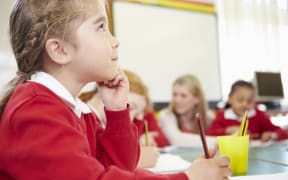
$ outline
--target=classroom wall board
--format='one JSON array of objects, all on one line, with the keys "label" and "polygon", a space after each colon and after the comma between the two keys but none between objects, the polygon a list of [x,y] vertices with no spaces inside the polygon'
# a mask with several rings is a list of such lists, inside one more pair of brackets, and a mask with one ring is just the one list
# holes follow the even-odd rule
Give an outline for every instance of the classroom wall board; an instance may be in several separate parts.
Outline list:
[{"label": "classroom wall board", "polygon": [[154,102],[166,102],[170,100],[172,83],[179,76],[186,73],[191,73],[197,76],[202,83],[206,96],[208,100],[217,100],[221,99],[221,90],[218,54],[217,29],[217,20],[215,14],[184,10],[134,3],[120,2],[115,1],[113,4],[113,10],[114,32],[120,43],[118,50],[120,64],[122,68],[126,68],[137,72],[142,78],[149,88],[151,97]]}]

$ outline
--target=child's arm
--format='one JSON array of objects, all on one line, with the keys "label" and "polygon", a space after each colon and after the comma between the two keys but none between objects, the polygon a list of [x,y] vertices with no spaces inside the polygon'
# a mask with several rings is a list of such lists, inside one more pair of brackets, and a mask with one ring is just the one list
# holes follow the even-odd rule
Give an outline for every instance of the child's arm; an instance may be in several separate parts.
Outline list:
[{"label": "child's arm", "polygon": [[101,141],[101,146],[103,146],[103,155],[100,157],[102,162],[106,165],[113,163],[118,166],[124,169],[131,170],[135,170],[139,157],[139,147],[137,131],[136,127],[131,123],[128,104],[129,83],[127,77],[120,68],[118,72],[113,79],[106,82],[98,82],[99,95],[105,107],[105,111],[107,123],[104,132],[98,137]]},{"label": "child's arm", "polygon": [[106,119],[107,121],[105,130],[100,134],[97,135],[97,140],[101,140],[98,143],[101,148],[102,146],[103,151],[98,153],[102,156],[98,157],[105,166],[114,165],[130,171],[135,169],[137,165],[140,153],[137,130],[133,123],[131,123],[130,118],[129,109],[124,110],[120,111],[110,111],[105,108]]},{"label": "child's arm", "polygon": [[288,135],[286,131],[279,127],[273,124],[272,123],[269,117],[264,113],[259,111],[260,114],[261,112],[261,116],[260,121],[261,119],[260,125],[262,129],[261,139],[262,141],[275,140],[280,140],[287,139],[288,137]]},{"label": "child's arm", "polygon": [[[177,173],[169,175],[157,175],[144,170],[126,170],[116,165],[110,165],[106,166],[97,158],[93,156],[88,144],[87,137],[79,130],[75,127],[75,123],[79,121],[71,110],[67,107],[63,106],[63,103],[59,104],[59,100],[48,97],[37,97],[37,101],[31,100],[20,108],[15,113],[11,114],[11,119],[9,122],[9,128],[3,128],[8,125],[7,121],[2,122],[1,126],[1,130],[5,129],[6,133],[0,138],[0,142],[6,144],[5,149],[3,145],[0,149],[1,154],[0,159],[6,166],[1,166],[1,172],[14,172],[10,174],[1,174],[2,176],[17,179],[44,179],[74,179],[97,180],[106,180],[110,179],[125,180],[145,180],[149,179],[166,180],[186,180],[188,179],[184,173]],[[87,134],[93,133],[90,128],[87,128]],[[101,150],[99,156],[106,155]]]},{"label": "child's arm", "polygon": [[235,125],[230,124],[235,122],[231,121],[226,121],[224,118],[224,111],[219,111],[221,112],[218,112],[216,117],[212,123],[208,128],[206,132],[206,135],[215,136],[225,135],[230,133],[228,128],[237,126]]},{"label": "child's arm", "polygon": [[149,131],[151,131],[155,133],[154,139],[158,147],[163,147],[168,145],[169,144],[167,139],[162,131],[159,126],[157,122],[157,120],[153,112],[148,112],[150,113],[145,114],[144,118],[147,120],[149,127]]}]

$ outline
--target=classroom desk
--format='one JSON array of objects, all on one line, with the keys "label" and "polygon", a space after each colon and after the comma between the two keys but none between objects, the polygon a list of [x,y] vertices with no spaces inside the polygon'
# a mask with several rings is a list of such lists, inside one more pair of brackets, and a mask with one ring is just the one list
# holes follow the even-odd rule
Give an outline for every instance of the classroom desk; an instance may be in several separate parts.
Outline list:
[{"label": "classroom desk", "polygon": [[262,160],[267,162],[284,166],[288,167],[288,141],[285,141],[281,142],[275,143],[267,147],[263,148],[262,147],[256,148],[252,148],[250,152],[249,150],[249,156],[254,159],[257,160]]},{"label": "classroom desk", "polygon": [[[279,143],[275,143],[267,147],[254,147],[249,149],[249,153],[248,170],[247,175],[253,175],[270,174],[275,173],[288,172],[288,141],[287,141]],[[203,150],[201,149],[189,148],[177,148],[175,149],[170,151],[171,154],[175,154],[180,156],[184,159],[191,162],[197,158],[202,154],[203,154]]]}]

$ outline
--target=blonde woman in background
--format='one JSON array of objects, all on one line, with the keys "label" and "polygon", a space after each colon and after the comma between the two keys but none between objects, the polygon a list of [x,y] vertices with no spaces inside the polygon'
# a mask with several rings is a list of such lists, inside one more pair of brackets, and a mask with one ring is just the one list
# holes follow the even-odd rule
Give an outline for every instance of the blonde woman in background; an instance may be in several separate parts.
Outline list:
[{"label": "blonde woman in background", "polygon": [[[170,144],[174,146],[197,147],[201,147],[202,145],[201,140],[199,134],[199,129],[195,117],[196,113],[199,113],[203,120],[204,125],[206,130],[210,122],[211,117],[209,117],[207,109],[207,103],[200,83],[198,79],[194,76],[190,74],[186,74],[179,77],[174,81],[172,89],[172,98],[168,108],[161,110],[159,114],[159,124],[167,138]],[[207,142],[210,147],[215,146],[215,138],[211,137],[207,137]]]}]

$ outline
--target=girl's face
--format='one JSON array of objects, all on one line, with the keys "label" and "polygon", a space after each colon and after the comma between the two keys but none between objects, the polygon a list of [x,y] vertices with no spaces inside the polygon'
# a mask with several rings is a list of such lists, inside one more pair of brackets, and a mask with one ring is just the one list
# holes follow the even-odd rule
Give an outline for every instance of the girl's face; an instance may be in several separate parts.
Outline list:
[{"label": "girl's face", "polygon": [[195,96],[190,92],[188,88],[182,85],[178,85],[176,84],[173,88],[172,102],[173,104],[174,110],[177,114],[182,115],[184,115],[192,111],[194,111],[194,109],[199,102],[199,98]]},{"label": "girl's face", "polygon": [[143,119],[144,117],[144,112],[146,105],[147,105],[146,100],[144,96],[137,93],[131,92],[129,94],[128,102],[130,106],[130,111],[131,119],[137,118],[138,119]]},{"label": "girl's face", "polygon": [[228,101],[235,114],[239,116],[243,116],[246,110],[250,110],[254,108],[255,101],[254,90],[250,88],[244,87],[238,87],[229,97]]},{"label": "girl's face", "polygon": [[118,70],[118,59],[117,48],[119,44],[118,40],[113,37],[110,33],[108,29],[108,24],[105,12],[102,7],[98,7],[97,12],[84,21],[79,27],[76,31],[75,46],[74,51],[72,54],[73,64],[73,68],[77,73],[77,77],[80,77],[79,81],[97,81],[95,82],[110,80],[115,76]]}]

